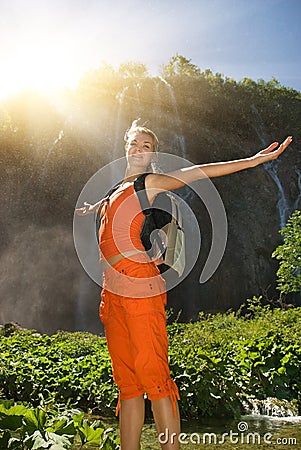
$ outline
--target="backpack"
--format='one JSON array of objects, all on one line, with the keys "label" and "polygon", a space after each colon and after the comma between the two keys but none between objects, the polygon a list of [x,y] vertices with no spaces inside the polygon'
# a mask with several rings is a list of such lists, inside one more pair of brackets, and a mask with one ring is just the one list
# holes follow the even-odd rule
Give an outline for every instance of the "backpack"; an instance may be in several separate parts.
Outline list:
[{"label": "backpack", "polygon": [[[179,199],[167,191],[158,194],[151,206],[149,202],[145,190],[145,179],[148,173],[144,173],[137,178],[134,182],[134,188],[139,200],[142,211],[145,217],[140,234],[141,241],[148,255],[153,259],[157,259],[161,258],[163,262],[159,265],[160,273],[164,272],[171,267],[178,273],[178,277],[182,275],[185,267],[185,241],[183,227],[183,223]],[[100,215],[100,211],[97,211],[96,218],[96,230],[97,240],[99,244]],[[122,184],[118,183],[106,194],[105,199],[109,199],[110,195]]]},{"label": "backpack", "polygon": [[134,182],[134,188],[140,202],[141,208],[145,216],[145,219],[142,225],[140,236],[142,243],[150,257],[155,259],[162,258],[163,262],[159,267],[161,272],[165,271],[170,267],[174,269],[180,277],[182,275],[185,267],[185,245],[182,216],[178,198],[168,191],[163,192],[158,194],[155,199],[151,207],[147,197],[145,189],[145,179],[148,174],[144,173],[137,178]]}]

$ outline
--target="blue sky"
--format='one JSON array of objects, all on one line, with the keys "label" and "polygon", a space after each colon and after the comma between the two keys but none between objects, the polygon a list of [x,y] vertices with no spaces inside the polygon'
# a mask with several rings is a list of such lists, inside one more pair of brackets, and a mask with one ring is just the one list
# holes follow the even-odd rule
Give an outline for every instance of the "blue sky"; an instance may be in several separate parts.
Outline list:
[{"label": "blue sky", "polygon": [[162,64],[167,63],[170,57],[177,53],[184,55],[203,70],[207,68],[238,80],[244,77],[249,77],[255,80],[262,78],[267,81],[272,77],[277,78],[281,84],[301,91],[301,0],[105,0],[5,0],[0,3],[0,96],[28,85],[45,88],[61,84],[74,85],[84,71],[92,67],[98,67],[103,60],[117,68],[121,62],[135,61],[144,63],[153,75],[158,73]]}]

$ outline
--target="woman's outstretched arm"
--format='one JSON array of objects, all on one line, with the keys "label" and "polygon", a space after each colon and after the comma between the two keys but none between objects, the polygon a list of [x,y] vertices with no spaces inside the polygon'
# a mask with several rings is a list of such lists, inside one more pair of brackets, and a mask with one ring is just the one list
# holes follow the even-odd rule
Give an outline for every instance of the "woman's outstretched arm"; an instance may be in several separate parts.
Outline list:
[{"label": "woman's outstretched arm", "polygon": [[277,142],[272,143],[269,147],[260,151],[253,156],[248,158],[241,159],[223,162],[212,163],[197,165],[181,169],[165,174],[151,174],[146,177],[146,189],[151,191],[151,198],[163,190],[174,190],[192,182],[206,177],[210,178],[222,176],[257,166],[268,161],[276,159],[282,154],[292,141],[292,137],[289,135],[281,145]]}]

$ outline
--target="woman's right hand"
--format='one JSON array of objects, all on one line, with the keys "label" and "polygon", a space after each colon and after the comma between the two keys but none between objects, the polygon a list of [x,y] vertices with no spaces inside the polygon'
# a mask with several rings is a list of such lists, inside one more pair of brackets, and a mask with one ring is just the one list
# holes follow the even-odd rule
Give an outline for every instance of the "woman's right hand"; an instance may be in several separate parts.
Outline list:
[{"label": "woman's right hand", "polygon": [[93,205],[89,204],[88,202],[84,202],[84,206],[80,208],[76,208],[75,211],[76,214],[82,216],[89,215],[87,214],[93,213],[103,206],[106,200],[106,198],[102,199]]},{"label": "woman's right hand", "polygon": [[75,211],[76,214],[82,216],[87,215],[94,212],[94,206],[96,205],[92,205],[86,202],[84,202],[84,206],[80,208],[76,208]]}]

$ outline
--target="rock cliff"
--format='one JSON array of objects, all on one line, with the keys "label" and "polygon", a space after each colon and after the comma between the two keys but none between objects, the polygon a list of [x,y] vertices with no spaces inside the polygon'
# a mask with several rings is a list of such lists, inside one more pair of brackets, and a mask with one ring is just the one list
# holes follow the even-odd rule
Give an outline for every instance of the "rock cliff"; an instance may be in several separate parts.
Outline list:
[{"label": "rock cliff", "polygon": [[[73,244],[72,231],[73,212],[78,197],[84,185],[100,167],[123,155],[123,133],[134,118],[141,117],[159,136],[161,151],[178,155],[194,163],[201,163],[228,160],[250,156],[275,140],[281,141],[290,133],[295,140],[288,151],[276,162],[213,180],[224,203],[228,222],[228,241],[222,261],[213,276],[204,284],[199,284],[199,277],[211,244],[211,223],[206,207],[193,192],[185,196],[200,223],[202,243],[199,259],[189,276],[169,293],[169,305],[174,311],[173,318],[181,310],[180,320],[196,319],[199,311],[224,311],[230,308],[238,308],[246,299],[255,295],[263,294],[270,298],[277,298],[275,287],[276,262],[270,256],[281,240],[278,230],[283,227],[292,211],[301,207],[301,157],[300,153],[301,121],[301,97],[299,93],[275,84],[246,80],[240,83],[218,77],[173,77],[169,79],[142,77],[84,80],[76,92],[66,92],[59,98],[46,99],[30,92],[6,102],[0,111],[1,127],[1,158],[3,167],[1,172],[1,303],[0,322],[16,321],[23,326],[51,333],[58,329],[99,331],[101,327],[98,318],[99,287],[89,279],[79,263]],[[300,302],[298,296],[290,301]]]}]

